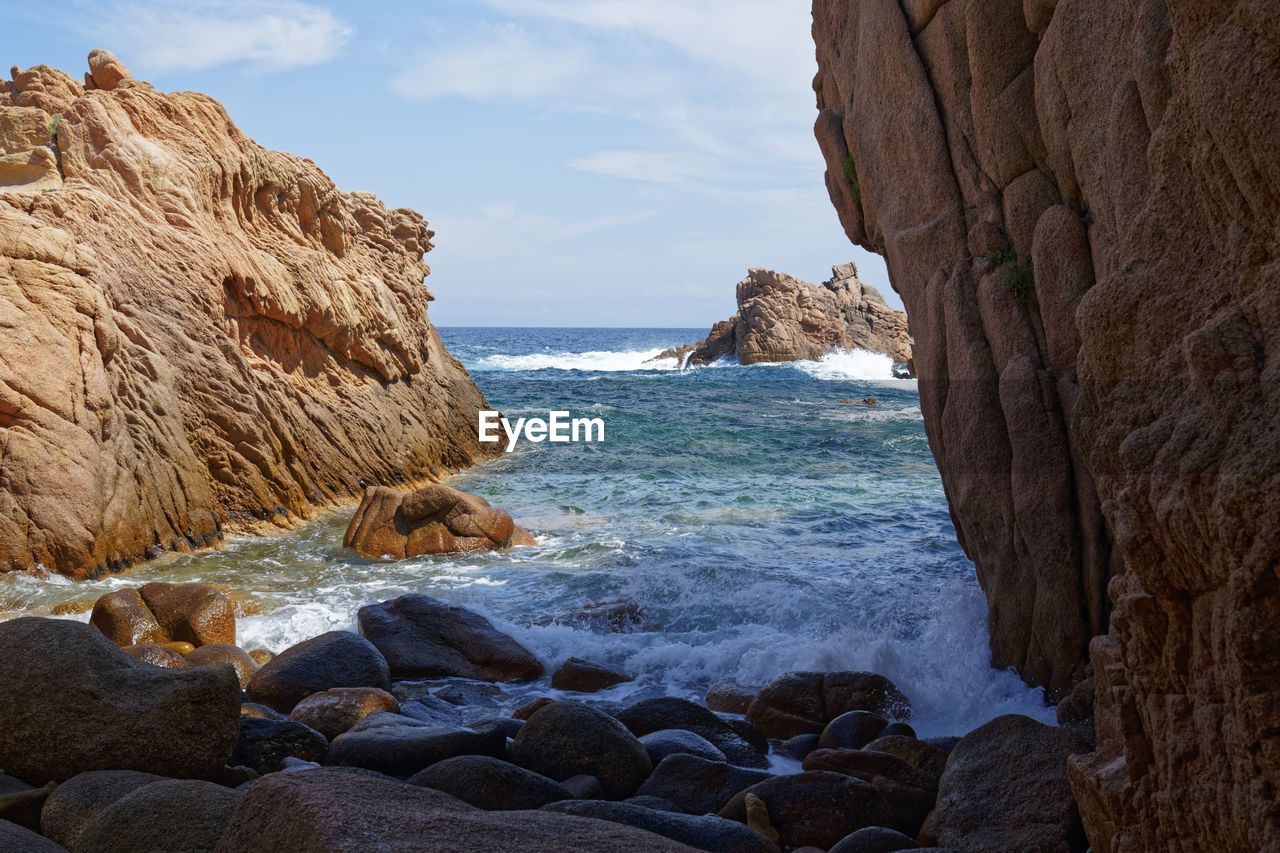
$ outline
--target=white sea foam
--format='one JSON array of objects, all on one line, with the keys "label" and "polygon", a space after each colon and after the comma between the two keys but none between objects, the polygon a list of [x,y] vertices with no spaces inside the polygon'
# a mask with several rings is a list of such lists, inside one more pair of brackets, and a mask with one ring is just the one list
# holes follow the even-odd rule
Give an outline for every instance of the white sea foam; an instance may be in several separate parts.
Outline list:
[{"label": "white sea foam", "polygon": [[679,366],[674,358],[648,363],[663,350],[657,349],[645,350],[538,353],[523,355],[508,355],[502,354],[487,356],[476,361],[470,369],[476,371],[532,371],[549,369],[606,372],[618,372],[648,370],[672,370]]},{"label": "white sea foam", "polygon": [[887,355],[860,350],[838,350],[827,354],[817,361],[796,361],[789,364],[817,379],[826,380],[892,380],[896,378],[893,372],[893,359]]}]

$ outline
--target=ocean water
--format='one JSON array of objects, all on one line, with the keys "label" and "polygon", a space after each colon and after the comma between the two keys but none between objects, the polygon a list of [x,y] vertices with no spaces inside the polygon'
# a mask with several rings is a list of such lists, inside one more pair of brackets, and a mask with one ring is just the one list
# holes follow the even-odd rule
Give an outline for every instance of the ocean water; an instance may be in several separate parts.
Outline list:
[{"label": "ocean water", "polygon": [[[617,703],[653,695],[698,697],[724,677],[759,686],[790,669],[868,669],[891,677],[914,703],[912,723],[922,736],[961,734],[1002,713],[1021,713],[1052,722],[1040,691],[989,665],[985,604],[970,564],[955,540],[940,480],[928,448],[914,381],[893,379],[889,358],[865,352],[839,353],[817,362],[681,369],[673,362],[649,362],[661,349],[701,338],[701,329],[532,329],[442,328],[445,344],[465,364],[493,407],[512,420],[557,410],[605,420],[603,443],[520,443],[515,451],[463,473],[450,483],[506,508],[540,543],[499,553],[428,557],[398,562],[362,559],[340,547],[351,509],[333,513],[282,536],[232,539],[221,551],[163,557],[121,575],[81,584],[20,574],[0,578],[0,610],[46,614],[54,605],[157,579],[225,584],[261,612],[239,619],[240,644],[278,650],[327,630],[353,627],[358,607],[410,591],[429,593],[484,613],[553,668],[570,655],[600,661],[638,677],[598,696]],[[630,616],[622,632],[583,613],[620,604]],[[550,690],[544,682],[508,688],[510,706]],[[844,403],[871,396],[877,407]]]}]

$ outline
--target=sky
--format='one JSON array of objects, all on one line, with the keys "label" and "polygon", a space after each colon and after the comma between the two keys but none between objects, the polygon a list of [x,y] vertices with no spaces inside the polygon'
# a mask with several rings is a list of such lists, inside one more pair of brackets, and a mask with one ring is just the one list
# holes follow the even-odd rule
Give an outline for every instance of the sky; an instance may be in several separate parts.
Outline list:
[{"label": "sky", "polygon": [[343,190],[371,190],[390,206],[418,209],[437,235],[429,256],[432,321],[441,326],[542,326],[703,327],[735,313],[735,285],[750,267],[763,266],[821,283],[835,264],[856,261],[863,279],[900,307],[880,259],[848,243],[826,194],[823,161],[813,136],[815,59],[805,0],[446,0],[332,3],[291,0],[48,0],[9,8],[0,38],[0,67],[48,64],[81,77],[89,49],[105,47],[161,91],[197,90],[219,98],[240,128],[263,145],[312,158]]}]

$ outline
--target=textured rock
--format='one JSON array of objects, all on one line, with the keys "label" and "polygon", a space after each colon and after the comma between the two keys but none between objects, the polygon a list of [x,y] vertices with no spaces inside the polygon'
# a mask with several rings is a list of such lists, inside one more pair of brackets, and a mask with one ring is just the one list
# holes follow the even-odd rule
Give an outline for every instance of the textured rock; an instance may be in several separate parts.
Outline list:
[{"label": "textured rock", "polygon": [[245,651],[234,645],[225,643],[210,643],[196,648],[184,657],[185,666],[198,666],[217,663],[229,663],[235,669],[242,688],[246,686],[260,667]]},{"label": "textured rock", "polygon": [[258,669],[246,687],[246,692],[252,700],[287,715],[303,698],[336,687],[374,687],[389,691],[391,680],[386,660],[378,650],[364,638],[347,631],[332,631],[305,641],[289,648]]},{"label": "textured rock", "polygon": [[805,757],[803,768],[807,771],[831,771],[861,779],[876,788],[890,808],[893,818],[890,826],[912,836],[918,833],[926,817],[934,809],[938,794],[938,783],[936,779],[889,754],[857,749],[820,749]]},{"label": "textured rock", "polygon": [[330,740],[349,730],[370,714],[377,712],[400,713],[400,707],[394,696],[382,689],[370,687],[339,687],[309,695],[295,706],[288,717],[292,721],[299,722],[319,732]]},{"label": "textured rock", "polygon": [[210,782],[195,780],[164,780],[140,787],[100,810],[84,828],[77,842],[76,850],[97,853],[154,853],[159,850],[177,853],[212,853],[243,793]]},{"label": "textured rock", "polygon": [[444,676],[457,676],[486,681],[512,681],[536,678],[543,673],[543,666],[532,654],[507,635],[497,631],[487,619],[463,608],[446,605],[427,595],[409,594],[393,600],[359,608],[358,619],[361,633],[386,657],[393,677],[398,680]]},{"label": "textured rock", "polygon": [[67,779],[86,770],[131,769],[178,777],[211,777],[220,772],[235,743],[239,726],[240,688],[233,669],[226,665],[174,670],[160,669],[129,657],[95,629],[81,622],[27,617],[0,623],[0,768],[32,784]]},{"label": "textured rock", "polygon": [[93,605],[89,623],[96,627],[116,645],[123,647],[167,642],[169,638],[146,605],[137,589],[130,588],[114,591],[101,596]]},{"label": "textured rock", "polygon": [[815,672],[793,672],[782,675],[759,692],[748,708],[745,718],[769,738],[789,738],[802,734],[823,732],[826,726],[840,715],[854,711],[865,711],[882,717],[905,717],[910,715],[910,703],[890,680],[876,673],[854,672],[819,673]]},{"label": "textured rock", "polygon": [[656,810],[629,803],[616,803],[598,800],[561,801],[545,807],[543,811],[567,814],[610,821],[649,831],[709,853],[775,853],[777,847],[757,832],[739,823],[713,815],[689,815]]},{"label": "textured rock", "polygon": [[578,692],[596,692],[623,683],[633,681],[634,677],[610,669],[606,666],[575,657],[571,657],[553,672],[551,686],[556,689]]},{"label": "textured rock", "polygon": [[386,487],[368,487],[344,535],[343,545],[370,559],[386,557],[405,558],[428,554],[466,552],[522,545],[535,545],[536,541],[527,531],[515,525],[509,514],[488,504],[484,499],[443,485],[430,485],[416,491],[407,493]]},{"label": "textured rock", "polygon": [[[1072,779],[1095,850],[1250,850],[1280,847],[1280,814],[1273,806],[1280,781],[1280,591],[1277,585],[1280,461],[1275,402],[1280,296],[1274,246],[1280,199],[1280,104],[1274,6],[1262,0],[1108,2],[1104,0],[961,0],[905,4],[816,0],[818,138],[826,159],[828,189],[850,239],[886,256],[890,277],[911,316],[924,419],[961,538],[988,596],[994,661],[1063,693],[1090,659],[1097,682],[1098,752],[1072,763]],[[1033,276],[1034,300],[1007,291],[1017,272],[1008,262],[993,270],[984,257],[995,233]],[[843,178],[846,156],[860,179],[857,194]]]},{"label": "textured rock", "polygon": [[294,758],[317,763],[323,763],[327,754],[328,740],[322,734],[298,722],[255,718],[242,715],[240,725],[240,734],[228,763],[232,767],[247,767],[260,774],[274,772],[285,768],[287,759]]},{"label": "textured rock", "polygon": [[712,761],[727,761],[724,753],[703,737],[692,732],[680,729],[665,729],[643,735],[640,740],[655,767],[668,756],[678,754],[692,755]]},{"label": "textured rock", "polygon": [[25,853],[66,853],[65,848],[18,824],[5,820],[0,820],[0,849],[18,851]]},{"label": "textured rock", "polygon": [[42,834],[69,850],[73,849],[83,830],[101,810],[135,790],[165,778],[154,774],[124,770],[103,770],[81,773],[60,784],[50,796],[41,812],[40,830]]},{"label": "textured rock", "polygon": [[738,313],[732,319],[715,324],[706,340],[658,354],[657,359],[679,357],[685,365],[703,365],[728,357],[744,364],[818,359],[836,349],[858,349],[890,355],[897,362],[905,364],[912,359],[912,342],[904,312],[888,307],[879,291],[858,281],[856,265],[850,263],[833,267],[831,279],[819,287],[786,274],[754,267],[737,286]]},{"label": "textured rock", "polygon": [[888,724],[882,716],[865,711],[850,711],[836,717],[827,724],[820,735],[819,746],[826,749],[858,749],[878,737]]},{"label": "textured rock", "polygon": [[705,701],[708,708],[715,711],[738,714],[745,714],[758,689],[744,686],[732,680],[726,680],[713,685],[706,694]]},{"label": "textured rock", "polygon": [[747,822],[747,798],[752,794],[765,803],[770,825],[777,831],[784,849],[811,845],[825,850],[853,831],[868,826],[886,825],[891,820],[888,807],[877,790],[865,781],[836,773],[815,771],[789,776],[777,776],[749,787],[732,798],[719,812],[721,816],[742,822]]},{"label": "textured rock", "polygon": [[285,850],[361,851],[374,850],[518,850],[524,853],[634,853],[641,850],[656,853],[690,853],[694,849],[645,831],[613,823],[542,812],[485,812],[440,792],[346,769],[326,768],[302,773],[273,774],[254,783],[239,804],[217,848],[218,853],[275,853]]},{"label": "textured rock", "polygon": [[547,777],[491,756],[464,755],[436,762],[408,779],[408,783],[439,790],[478,808],[492,811],[537,809],[547,804],[573,798],[573,794],[561,784]]},{"label": "textured rock", "polygon": [[692,732],[705,739],[722,752],[731,763],[751,767],[765,767],[768,763],[764,755],[769,745],[753,728],[743,727],[741,731],[735,723],[721,718],[706,708],[688,700],[676,697],[660,697],[641,701],[618,712],[616,716],[634,735],[643,736],[657,731],[676,729]]},{"label": "textured rock", "polygon": [[208,644],[226,644],[234,646],[236,637],[235,610],[230,598],[218,588],[201,584],[177,584],[154,582],[143,586],[137,591],[170,642],[186,642],[198,647]]},{"label": "textured rock", "polygon": [[753,785],[771,778],[771,774],[763,770],[745,768],[718,761],[713,761],[687,754],[673,754],[663,759],[639,789],[638,795],[659,797],[672,803],[681,811],[691,814],[701,814],[717,812],[737,793]]},{"label": "textured rock", "polygon": [[555,702],[540,709],[530,717],[514,740],[511,751],[512,760],[519,765],[558,781],[578,775],[591,775],[599,780],[607,797],[617,800],[631,796],[652,771],[652,765],[644,746],[622,723],[597,709],[574,702]]},{"label": "textured rock", "polygon": [[[427,482],[501,450],[477,441],[476,411],[487,406],[459,363],[445,351],[426,314],[432,296],[422,284],[432,232],[411,209],[389,210],[368,193],[343,193],[311,161],[260,147],[236,128],[216,101],[200,93],[158,93],[104,52],[91,57],[92,91],[62,72],[39,65],[0,83],[0,313],[6,321],[0,361],[0,442],[6,450],[0,499],[0,570],[44,568],[82,578],[167,550],[215,543],[225,532],[293,522],[376,483]],[[60,114],[54,145],[48,132],[54,115]]]},{"label": "textured rock", "polygon": [[334,739],[330,746],[329,759],[330,764],[364,768],[392,776],[408,778],[440,761],[464,755],[502,757],[506,756],[506,736],[500,729],[473,730],[468,728],[420,724],[412,725],[369,725],[368,717],[365,722]]},{"label": "textured rock", "polygon": [[898,851],[918,848],[918,844],[910,836],[885,827],[867,827],[850,834],[832,847],[828,853],[892,853]]},{"label": "textured rock", "polygon": [[864,745],[864,750],[879,752],[891,755],[901,760],[935,780],[939,779],[945,767],[949,752],[914,738],[902,736],[882,736]]}]

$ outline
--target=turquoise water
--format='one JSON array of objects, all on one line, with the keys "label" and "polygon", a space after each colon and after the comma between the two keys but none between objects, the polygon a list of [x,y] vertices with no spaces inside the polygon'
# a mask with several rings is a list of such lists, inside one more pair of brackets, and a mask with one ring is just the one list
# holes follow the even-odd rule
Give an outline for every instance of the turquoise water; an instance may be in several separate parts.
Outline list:
[{"label": "turquoise water", "polygon": [[[892,677],[915,703],[915,726],[925,735],[962,733],[1001,713],[1020,712],[1051,720],[1039,693],[988,665],[984,604],[970,564],[956,543],[938,474],[927,445],[914,381],[894,380],[888,358],[865,353],[840,354],[817,363],[677,369],[673,363],[646,364],[661,348],[698,339],[706,330],[443,329],[445,343],[466,365],[492,405],[512,420],[558,409],[605,420],[604,443],[521,443],[515,451],[460,475],[451,483],[508,510],[540,543],[504,553],[423,558],[396,563],[360,559],[339,547],[350,509],[281,537],[233,540],[222,552],[167,556],[121,576],[80,585],[25,577],[5,579],[6,609],[34,609],[157,578],[222,583],[257,600],[267,612],[240,620],[241,645],[278,649],[326,630],[351,626],[358,606],[409,591],[429,592],[482,611],[553,666],[572,654],[620,667],[639,678],[604,695],[617,701],[657,693],[700,697],[709,685],[727,676],[756,685],[792,669],[872,669]],[[585,606],[627,601],[641,616],[621,634],[578,618]],[[512,697],[547,692],[546,684],[516,689]],[[877,407],[839,403],[871,396]]]}]

